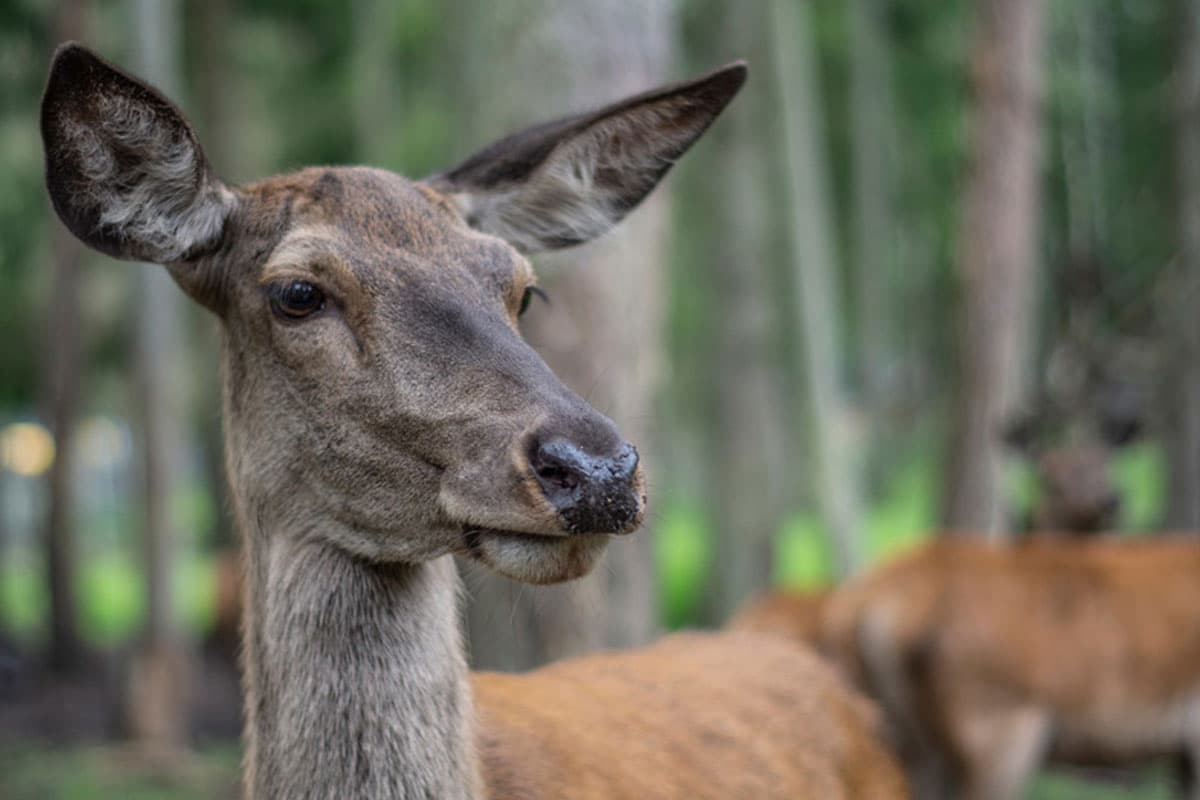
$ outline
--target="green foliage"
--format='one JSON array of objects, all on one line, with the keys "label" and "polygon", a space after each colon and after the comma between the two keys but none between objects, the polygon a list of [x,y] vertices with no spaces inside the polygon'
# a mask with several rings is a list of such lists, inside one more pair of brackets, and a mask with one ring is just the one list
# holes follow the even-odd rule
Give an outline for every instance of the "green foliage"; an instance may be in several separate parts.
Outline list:
[{"label": "green foliage", "polygon": [[28,0],[6,3],[0,17],[0,171],[5,183],[0,195],[0,286],[5,286],[5,309],[0,319],[0,409],[25,405],[32,401],[36,379],[36,350],[28,345],[41,317],[36,312],[41,279],[46,267],[44,242],[48,207],[41,185],[42,180],[39,135],[34,114],[43,78],[46,9]]},{"label": "green foliage", "polygon": [[[77,573],[78,616],[85,639],[93,646],[108,649],[119,647],[136,636],[145,618],[145,584],[141,565],[123,551],[105,551],[83,561]],[[46,591],[42,566],[26,553],[0,567],[0,627],[28,642],[37,642],[44,639],[49,600]],[[215,598],[214,562],[208,556],[192,553],[179,559],[172,584],[173,602],[182,629],[198,634],[205,632],[212,622]]]},{"label": "green foliage", "polygon": [[694,625],[702,610],[703,587],[712,563],[711,527],[707,518],[700,510],[691,506],[675,505],[665,510],[657,524],[655,539],[656,562],[658,569],[659,602],[664,624],[672,630]]},{"label": "green foliage", "polygon": [[1052,772],[1044,776],[1038,781],[1030,795],[1031,800],[1169,800],[1178,796],[1178,792],[1173,788],[1163,769],[1140,770],[1133,785],[1108,785],[1095,781],[1084,781],[1060,772]]},{"label": "green foliage", "polygon": [[1124,501],[1122,509],[1122,529],[1128,531],[1141,532],[1158,528],[1161,522],[1166,500],[1166,488],[1167,482],[1165,458],[1161,448],[1149,443],[1142,443],[1135,447],[1128,448],[1117,455],[1112,466],[1113,481]]}]

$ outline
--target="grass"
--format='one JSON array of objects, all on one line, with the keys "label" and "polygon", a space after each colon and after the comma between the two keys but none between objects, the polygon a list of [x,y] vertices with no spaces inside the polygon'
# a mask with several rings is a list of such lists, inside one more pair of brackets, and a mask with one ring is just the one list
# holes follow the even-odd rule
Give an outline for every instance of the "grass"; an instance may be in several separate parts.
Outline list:
[{"label": "grass", "polygon": [[[214,800],[236,796],[240,753],[234,744],[205,747],[174,759],[150,758],[120,747],[84,747],[65,749],[28,745],[0,751],[0,797],[11,800]],[[1121,787],[1082,781],[1065,774],[1053,773],[1042,776],[1030,794],[1030,800],[1169,800],[1174,797],[1163,770],[1148,770],[1137,785]]]},{"label": "grass", "polygon": [[161,756],[149,756],[119,747],[84,747],[65,749],[28,745],[0,751],[0,796],[10,800],[215,800],[237,796],[240,754],[235,744],[208,747],[166,759]]},{"label": "grass", "polygon": [[1178,794],[1167,777],[1163,769],[1149,769],[1138,775],[1138,781],[1129,787],[1082,780],[1066,774],[1051,772],[1040,777],[1030,794],[1030,800],[1175,800]]}]

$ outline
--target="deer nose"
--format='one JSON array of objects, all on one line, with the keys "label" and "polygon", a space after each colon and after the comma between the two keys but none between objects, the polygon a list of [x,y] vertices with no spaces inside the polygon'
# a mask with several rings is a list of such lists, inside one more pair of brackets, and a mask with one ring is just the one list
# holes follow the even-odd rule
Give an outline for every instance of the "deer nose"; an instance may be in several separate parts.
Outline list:
[{"label": "deer nose", "polygon": [[1102,502],[1101,507],[1101,514],[1106,517],[1110,517],[1116,514],[1121,510],[1122,502],[1120,495],[1114,492],[1106,496]]},{"label": "deer nose", "polygon": [[641,515],[642,501],[636,479],[639,458],[636,449],[628,443],[621,443],[615,454],[602,456],[589,453],[577,444],[563,437],[558,436],[534,443],[530,457],[530,467],[544,495],[558,513],[571,533],[621,533],[631,531]]}]

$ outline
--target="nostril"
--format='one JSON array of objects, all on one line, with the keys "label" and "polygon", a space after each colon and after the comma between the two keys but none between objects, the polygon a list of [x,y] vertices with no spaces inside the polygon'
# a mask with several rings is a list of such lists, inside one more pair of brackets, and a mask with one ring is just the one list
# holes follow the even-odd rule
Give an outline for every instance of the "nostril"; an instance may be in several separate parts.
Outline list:
[{"label": "nostril", "polygon": [[546,463],[535,468],[536,476],[545,484],[550,484],[557,488],[568,490],[577,488],[579,484],[579,475],[561,464],[552,464]]},{"label": "nostril", "polygon": [[586,460],[583,453],[573,445],[563,439],[553,439],[535,446],[531,458],[531,467],[535,475],[544,488],[569,491],[577,489],[583,479],[586,466]]}]

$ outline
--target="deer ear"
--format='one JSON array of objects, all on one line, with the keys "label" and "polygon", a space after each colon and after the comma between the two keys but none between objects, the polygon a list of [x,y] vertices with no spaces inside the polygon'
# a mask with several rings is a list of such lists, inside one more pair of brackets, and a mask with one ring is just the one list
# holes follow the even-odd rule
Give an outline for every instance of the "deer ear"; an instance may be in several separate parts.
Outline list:
[{"label": "deer ear", "polygon": [[695,80],[658,89],[621,101],[604,109],[539,125],[508,137],[488,147],[455,168],[428,179],[432,186],[452,197],[472,227],[501,237],[526,253],[583,243],[607,231],[643,200],[682,154],[695,142],[734,97],[746,80],[747,66],[739,61]]},{"label": "deer ear", "polygon": [[79,44],[67,43],[56,52],[42,102],[41,128],[45,152],[46,182],[55,209],[69,230],[89,246],[117,258],[168,264],[197,258],[217,246],[235,201],[233,193],[213,176],[193,131],[177,108],[154,88],[112,66]]}]

